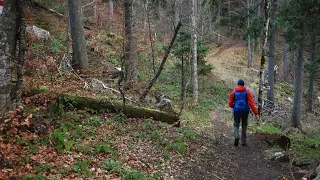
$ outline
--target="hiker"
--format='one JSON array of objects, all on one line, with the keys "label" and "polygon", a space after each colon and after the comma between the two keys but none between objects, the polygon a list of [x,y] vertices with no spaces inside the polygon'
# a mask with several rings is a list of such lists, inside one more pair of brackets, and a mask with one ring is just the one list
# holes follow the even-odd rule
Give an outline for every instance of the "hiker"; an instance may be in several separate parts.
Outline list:
[{"label": "hiker", "polygon": [[229,105],[232,109],[233,107],[234,127],[234,135],[235,139],[234,142],[234,146],[238,146],[239,140],[239,131],[240,121],[242,122],[241,127],[242,125],[241,141],[242,145],[246,147],[246,134],[248,122],[248,116],[251,108],[256,118],[258,114],[257,108],[255,106],[253,97],[250,91],[246,90],[246,87],[244,86],[244,82],[241,78],[238,82],[238,86],[234,88],[234,89],[230,94],[229,101]]}]

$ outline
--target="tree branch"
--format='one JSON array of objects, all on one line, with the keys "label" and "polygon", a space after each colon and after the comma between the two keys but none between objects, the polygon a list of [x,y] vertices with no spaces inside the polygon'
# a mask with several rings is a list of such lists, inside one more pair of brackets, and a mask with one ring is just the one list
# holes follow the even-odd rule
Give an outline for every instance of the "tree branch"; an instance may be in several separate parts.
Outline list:
[{"label": "tree branch", "polygon": [[167,50],[166,51],[162,61],[159,68],[157,72],[150,82],[149,83],[149,84],[145,90],[140,97],[140,101],[144,101],[145,99],[145,98],[155,82],[156,82],[157,78],[160,76],[161,72],[162,71],[166,61],[173,46],[175,40],[177,36],[179,30],[181,26],[181,22],[179,20],[179,22],[176,28],[175,27],[175,32],[173,37]]}]

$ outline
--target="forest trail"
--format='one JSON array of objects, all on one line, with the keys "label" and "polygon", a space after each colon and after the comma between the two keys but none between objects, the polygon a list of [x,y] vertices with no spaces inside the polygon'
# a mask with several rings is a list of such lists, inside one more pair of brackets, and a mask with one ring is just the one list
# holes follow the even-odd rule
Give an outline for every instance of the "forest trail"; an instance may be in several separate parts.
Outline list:
[{"label": "forest trail", "polygon": [[[265,150],[268,149],[268,145],[255,134],[248,131],[247,140],[248,145],[243,148],[240,144],[237,148],[233,144],[234,140],[233,133],[233,121],[231,115],[231,108],[227,107],[227,103],[213,112],[211,118],[209,126],[203,129],[203,133],[198,138],[198,144],[201,153],[196,156],[198,157],[192,157],[195,161],[187,163],[184,175],[179,177],[179,179],[224,180],[243,180],[247,179],[258,180],[271,180],[282,179],[286,176],[289,180],[292,177],[290,169],[289,163],[282,163],[270,160],[266,156]],[[212,48],[207,57],[207,61],[215,67],[214,73],[218,80],[224,80],[232,89],[239,78],[245,79],[248,83],[250,79],[246,75],[246,55],[247,47],[242,43],[229,43],[221,46]],[[251,114],[248,118],[252,118]]]},{"label": "forest trail", "polygon": [[245,47],[246,45],[245,43],[241,42],[233,42],[235,43],[222,44],[218,51],[214,53],[213,57],[214,56],[217,56],[224,52],[226,50],[233,47]]},{"label": "forest trail", "polygon": [[212,127],[207,129],[207,132],[200,137],[198,137],[200,149],[204,149],[201,154],[199,154],[196,161],[188,163],[186,167],[187,171],[183,177],[179,177],[179,179],[190,179],[213,180],[243,180],[247,179],[258,180],[270,180],[283,179],[283,177],[291,177],[291,173],[289,163],[284,163],[268,160],[265,155],[264,150],[268,148],[265,142],[261,141],[254,133],[248,132],[247,141],[248,145],[243,147],[240,144],[237,148],[233,144],[233,129],[231,121],[224,122],[222,117],[223,115],[224,108],[215,111],[212,115],[211,123]]}]

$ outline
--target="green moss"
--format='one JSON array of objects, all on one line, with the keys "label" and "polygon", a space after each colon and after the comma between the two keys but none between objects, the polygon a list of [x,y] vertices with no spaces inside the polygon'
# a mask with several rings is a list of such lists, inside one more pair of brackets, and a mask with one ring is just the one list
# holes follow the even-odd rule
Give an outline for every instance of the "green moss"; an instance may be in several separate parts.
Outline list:
[{"label": "green moss", "polygon": [[304,135],[300,134],[296,134],[291,137],[290,137],[292,142],[291,151],[293,156],[297,159],[297,163],[301,163],[305,165],[306,161],[310,163],[315,162],[320,160],[320,137],[308,137]]},{"label": "green moss", "polygon": [[265,125],[254,125],[249,127],[253,132],[262,133],[272,134],[276,134],[280,133],[280,129],[279,129],[273,125],[267,124],[263,124]]}]

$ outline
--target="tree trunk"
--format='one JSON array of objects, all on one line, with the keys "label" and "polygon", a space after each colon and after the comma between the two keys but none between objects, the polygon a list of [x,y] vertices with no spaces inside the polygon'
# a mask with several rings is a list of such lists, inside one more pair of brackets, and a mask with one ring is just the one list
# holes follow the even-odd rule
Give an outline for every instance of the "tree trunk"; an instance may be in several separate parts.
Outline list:
[{"label": "tree trunk", "polygon": [[[252,66],[252,58],[253,60],[252,51],[252,47],[251,38],[249,34],[248,35],[248,43],[247,41],[248,45],[248,68],[251,68]],[[247,26],[249,29],[250,25],[250,0],[247,0],[247,6],[248,10],[247,14],[248,16],[247,19],[248,17],[247,22]]]},{"label": "tree trunk", "polygon": [[266,53],[266,44],[268,36],[269,26],[269,7],[268,0],[265,0],[264,5],[265,18],[264,27],[264,28],[263,47],[262,52],[260,64],[259,81],[259,85],[258,104],[258,108],[259,120],[261,123],[262,113],[262,105],[263,97],[264,79],[264,67],[266,59],[265,57]]},{"label": "tree trunk", "polygon": [[303,39],[301,43],[300,41],[299,48],[297,54],[297,60],[295,74],[295,80],[294,97],[294,101],[292,113],[292,117],[291,122],[292,120],[292,126],[296,128],[301,128],[301,121],[300,123],[301,117],[301,113],[302,97],[304,86],[303,82],[304,66],[304,41]]},{"label": "tree trunk", "polygon": [[[66,43],[69,44],[69,40],[71,39],[70,34],[70,24],[69,11],[67,7],[66,12],[67,10],[66,19]],[[68,46],[69,48],[69,45]]]},{"label": "tree trunk", "polygon": [[289,58],[289,46],[284,39],[284,52],[283,67],[283,80],[287,82],[288,82],[289,78],[288,80],[290,70],[289,61],[290,63]]},{"label": "tree trunk", "polygon": [[155,60],[154,49],[152,34],[151,29],[151,25],[149,11],[147,4],[149,2],[146,2],[145,5],[146,14],[148,27],[149,35],[150,46],[151,50],[152,64],[153,73],[155,74],[156,73],[155,68]]},{"label": "tree trunk", "polygon": [[268,54],[268,84],[269,88],[267,92],[267,99],[270,101],[274,101],[274,78],[275,80],[274,68],[275,64],[274,59],[274,47],[275,35],[274,37],[275,31],[275,0],[270,0],[270,9],[269,28],[270,30],[268,40],[269,51]]},{"label": "tree trunk", "polygon": [[144,101],[145,99],[145,98],[155,82],[160,75],[162,70],[163,70],[165,63],[172,48],[175,40],[177,36],[179,30],[181,26],[181,22],[179,22],[176,28],[172,39],[171,40],[170,44],[168,48],[165,53],[161,63],[156,74],[155,75],[149,83],[147,87],[143,93],[142,93],[140,97],[140,101]]},{"label": "tree trunk", "polygon": [[111,20],[114,14],[114,5],[113,0],[109,0],[109,8],[110,14],[110,18]]},{"label": "tree trunk", "polygon": [[231,36],[232,31],[231,22],[231,2],[230,1],[232,0],[228,0],[228,37]]},{"label": "tree trunk", "polygon": [[[123,106],[122,102],[112,102],[90,97],[82,97],[74,95],[67,94],[63,94],[60,99],[70,99],[67,103],[71,103],[73,107],[80,108],[89,108],[99,110],[103,110],[101,109],[107,110],[114,113],[119,113]],[[152,118],[153,120],[165,122],[171,124],[178,122],[179,118],[176,114],[172,114],[168,112],[160,111],[159,110],[140,107],[135,106],[128,104],[124,107],[123,112],[126,116],[136,118]],[[58,102],[61,103],[66,103],[64,102]]]},{"label": "tree trunk", "polygon": [[182,54],[181,59],[181,90],[180,94],[181,92],[180,97],[181,105],[181,109],[183,109],[184,100],[184,96],[185,82],[185,72],[184,67],[185,69],[184,64],[184,57]]},{"label": "tree trunk", "polygon": [[197,57],[197,15],[198,17],[197,8],[197,0],[192,0],[192,15],[191,19],[192,27],[192,34],[191,32],[192,38],[192,59],[191,70],[192,76],[193,94],[193,102],[196,106],[198,103],[198,76]]},{"label": "tree trunk", "polygon": [[313,93],[314,85],[313,87],[314,79],[314,74],[316,70],[315,64],[314,66],[314,62],[316,51],[315,45],[316,47],[316,37],[314,33],[311,37],[310,54],[310,60],[309,65],[310,63],[309,72],[308,87],[307,104],[308,104],[307,109],[308,112],[312,112],[313,108]]},{"label": "tree trunk", "polygon": [[18,0],[18,17],[19,21],[18,24],[20,28],[19,35],[19,51],[17,67],[17,74],[16,93],[16,98],[15,96],[16,101],[16,105],[19,105],[21,102],[21,98],[23,86],[23,79],[24,67],[25,57],[26,45],[26,41],[25,37],[26,33],[25,28],[26,30],[25,21],[25,16],[24,11],[23,0]]},{"label": "tree trunk", "polygon": [[[259,37],[256,38],[256,43],[252,45],[255,46],[255,50],[258,52],[262,50],[261,46],[262,42],[261,44],[261,38]],[[261,9],[262,3],[259,2],[261,1],[256,1],[252,0],[251,2],[256,2],[255,5],[256,8],[257,6],[257,17],[259,18],[261,15]]]},{"label": "tree trunk", "polygon": [[14,59],[16,50],[17,32],[17,27],[16,23],[17,19],[17,0],[5,0],[4,7],[2,15],[0,17],[0,74],[0,113],[4,113],[11,104],[11,99],[10,95],[11,89],[11,61]]},{"label": "tree trunk", "polygon": [[73,0],[68,0],[68,9],[69,13],[70,25],[72,41],[72,51],[73,49],[72,58],[72,64],[74,68],[79,68],[84,69],[89,67],[88,63],[86,46],[85,35],[82,19],[81,6],[81,1]]},{"label": "tree trunk", "polygon": [[172,8],[174,12],[174,19],[173,30],[175,26],[175,25],[178,24],[179,20],[180,22],[180,14],[181,8],[180,10],[181,4],[181,0],[177,0],[175,1],[174,2],[174,6]]},{"label": "tree trunk", "polygon": [[133,50],[133,0],[124,0],[124,5],[123,3],[124,9],[124,34],[125,38],[124,47],[124,54],[125,74],[125,81],[128,82],[134,81],[136,78],[136,64],[134,59],[133,56],[134,51]]}]

